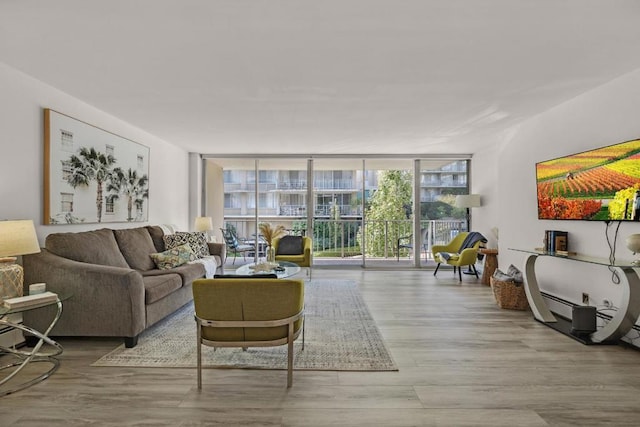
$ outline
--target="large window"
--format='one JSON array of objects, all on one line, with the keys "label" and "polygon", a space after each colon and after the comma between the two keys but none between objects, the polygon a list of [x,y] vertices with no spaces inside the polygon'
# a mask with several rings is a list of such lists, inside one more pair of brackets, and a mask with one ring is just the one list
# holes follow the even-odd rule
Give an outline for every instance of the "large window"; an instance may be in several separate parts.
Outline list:
[{"label": "large window", "polygon": [[[282,225],[291,232],[313,233],[314,249],[318,260],[326,253],[340,256],[365,265],[370,262],[395,261],[394,265],[421,266],[427,261],[430,241],[422,237],[423,230],[438,227],[438,233],[450,236],[464,229],[466,223],[465,212],[455,206],[455,195],[468,194],[468,160],[449,160],[439,159],[417,160],[409,158],[337,158],[333,157],[308,159],[293,156],[289,158],[248,159],[244,158],[211,159],[222,175],[222,181],[217,188],[224,186],[224,226],[235,227],[240,237],[255,238],[258,224],[265,222]],[[407,238],[402,249],[398,243],[401,238]],[[387,187],[383,192],[381,179]],[[386,200],[381,194],[387,191]]]}]

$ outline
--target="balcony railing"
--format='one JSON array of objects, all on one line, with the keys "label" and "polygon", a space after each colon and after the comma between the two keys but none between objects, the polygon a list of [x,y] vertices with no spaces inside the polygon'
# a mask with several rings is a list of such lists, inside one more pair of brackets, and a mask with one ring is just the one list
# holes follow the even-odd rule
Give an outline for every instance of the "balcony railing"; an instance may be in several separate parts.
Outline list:
[{"label": "balcony railing", "polygon": [[[355,219],[342,219],[336,220],[317,218],[314,221],[313,239],[315,256],[326,256],[342,258],[362,255],[361,243],[362,239],[361,233],[362,221]],[[403,257],[412,256],[412,250],[404,248],[398,248],[398,237],[410,237],[404,243],[414,243],[412,231],[413,221],[409,220],[397,221],[387,220],[385,221],[368,221],[365,225],[367,229],[365,241],[367,256],[374,256],[378,258],[395,258],[399,255]],[[421,222],[421,228],[426,229],[426,241],[422,243],[421,251],[427,258],[431,258],[431,247],[436,244],[446,244],[461,231],[466,231],[466,220],[430,220]],[[237,234],[248,239],[255,238],[255,224],[252,219],[244,218],[228,218],[225,223],[232,225],[237,230]],[[282,224],[290,234],[308,234],[304,229],[306,225],[306,219],[272,219],[264,220],[274,225]]]}]

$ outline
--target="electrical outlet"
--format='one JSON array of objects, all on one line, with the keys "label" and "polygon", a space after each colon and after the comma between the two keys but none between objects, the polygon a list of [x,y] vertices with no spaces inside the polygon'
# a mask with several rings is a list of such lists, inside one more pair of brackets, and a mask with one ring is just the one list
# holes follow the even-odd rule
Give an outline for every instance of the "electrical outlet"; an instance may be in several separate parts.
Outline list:
[{"label": "electrical outlet", "polygon": [[583,292],[582,295],[582,303],[588,305],[589,303],[589,294]]}]

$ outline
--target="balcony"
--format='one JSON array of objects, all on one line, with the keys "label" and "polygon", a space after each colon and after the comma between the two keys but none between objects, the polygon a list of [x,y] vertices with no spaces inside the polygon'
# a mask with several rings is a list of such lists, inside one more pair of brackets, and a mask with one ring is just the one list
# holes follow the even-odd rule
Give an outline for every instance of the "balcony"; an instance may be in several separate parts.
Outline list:
[{"label": "balcony", "polygon": [[[357,265],[362,262],[362,251],[361,247],[362,235],[362,220],[356,219],[346,219],[334,220],[315,217],[313,235],[314,249],[314,263],[335,265],[344,264]],[[403,265],[408,266],[407,261],[413,262],[413,252],[408,249],[398,249],[398,238],[411,235],[413,221],[409,220],[401,221],[392,221],[370,221],[365,223],[365,227],[371,229],[372,233],[364,233],[368,236],[365,244],[368,249],[366,258],[368,263],[383,261],[389,261],[387,265],[399,266]],[[421,228],[427,228],[427,237],[426,242],[422,242],[421,257],[424,261],[423,265],[432,260],[431,249],[434,244],[446,244],[457,234],[462,231],[466,231],[466,220],[430,220],[421,222]],[[226,222],[236,229],[239,236],[249,239],[255,239],[255,223],[252,218],[227,218]],[[290,234],[306,234],[306,218],[284,220],[279,218],[264,219],[273,225],[283,225]],[[405,264],[398,264],[399,259]]]}]

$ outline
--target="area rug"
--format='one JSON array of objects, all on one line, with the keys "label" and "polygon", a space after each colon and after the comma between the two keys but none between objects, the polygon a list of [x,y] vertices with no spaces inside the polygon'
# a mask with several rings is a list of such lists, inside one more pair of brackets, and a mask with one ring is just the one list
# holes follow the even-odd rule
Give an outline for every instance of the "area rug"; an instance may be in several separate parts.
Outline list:
[{"label": "area rug", "polygon": [[[372,318],[355,282],[340,280],[314,280],[305,283],[305,345],[303,351],[301,335],[295,342],[294,370],[369,371],[393,371],[397,369]],[[196,368],[196,330],[193,305],[189,304],[141,334],[137,347],[127,349],[122,345],[98,360],[91,366]],[[253,348],[244,351],[239,348],[212,348],[203,346],[203,367],[223,368],[286,369],[286,346]]]}]

